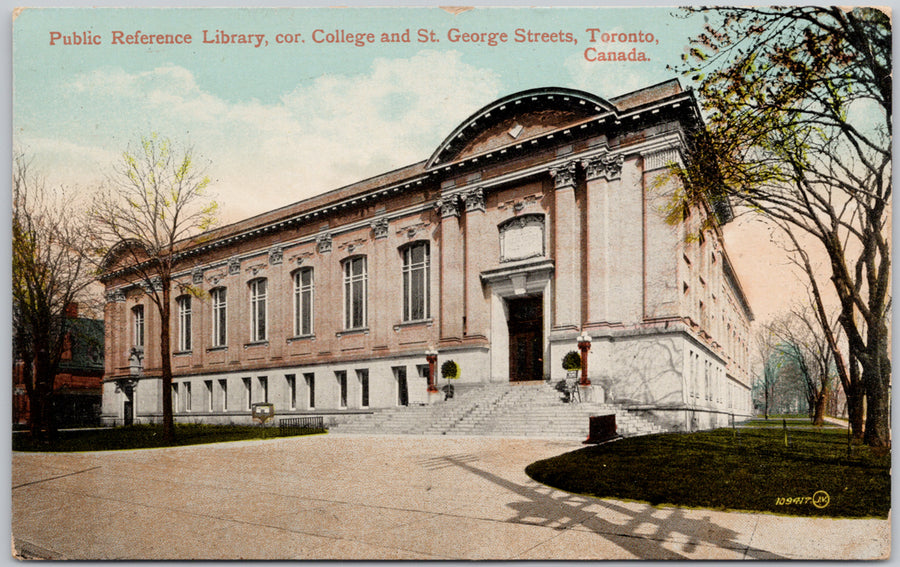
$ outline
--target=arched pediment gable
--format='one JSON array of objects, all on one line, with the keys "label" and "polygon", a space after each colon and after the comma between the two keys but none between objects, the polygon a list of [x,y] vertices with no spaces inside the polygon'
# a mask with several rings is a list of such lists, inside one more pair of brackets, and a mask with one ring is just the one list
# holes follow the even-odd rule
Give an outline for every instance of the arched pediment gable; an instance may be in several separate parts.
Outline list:
[{"label": "arched pediment gable", "polygon": [[102,276],[114,271],[118,268],[133,264],[138,260],[143,260],[148,255],[142,242],[135,239],[129,239],[120,241],[111,247],[104,255],[99,264],[99,273]]},{"label": "arched pediment gable", "polygon": [[476,112],[458,126],[438,147],[426,163],[426,169],[434,168],[473,155],[499,148],[600,115],[616,111],[615,107],[606,100],[586,92],[558,87],[547,87],[527,90],[507,96],[487,105]]}]

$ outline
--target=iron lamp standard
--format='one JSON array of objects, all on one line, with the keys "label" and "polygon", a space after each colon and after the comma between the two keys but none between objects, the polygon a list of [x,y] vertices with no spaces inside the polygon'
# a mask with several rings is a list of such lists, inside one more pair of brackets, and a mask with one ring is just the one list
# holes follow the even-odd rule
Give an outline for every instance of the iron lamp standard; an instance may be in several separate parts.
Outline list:
[{"label": "iron lamp standard", "polygon": [[588,353],[591,347],[592,338],[588,333],[584,333],[577,338],[577,345],[581,353],[581,378],[579,384],[581,386],[589,386],[591,383],[587,376],[588,372]]},{"label": "iron lamp standard", "polygon": [[435,385],[435,374],[438,352],[434,349],[429,349],[424,352],[429,366],[428,375],[428,384],[427,391],[431,393],[437,393],[438,391]]}]

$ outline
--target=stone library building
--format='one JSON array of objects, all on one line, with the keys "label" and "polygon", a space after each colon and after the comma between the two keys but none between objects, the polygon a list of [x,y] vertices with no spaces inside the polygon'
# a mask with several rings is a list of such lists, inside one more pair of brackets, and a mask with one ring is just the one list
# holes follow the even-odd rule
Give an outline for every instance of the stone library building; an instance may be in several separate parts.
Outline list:
[{"label": "stone library building", "polygon": [[[407,406],[445,404],[440,367],[449,359],[457,363],[456,394],[542,382],[549,389],[569,376],[561,363],[566,354],[590,342],[581,399],[642,411],[668,430],[689,430],[726,424],[730,416],[751,413],[749,344],[752,311],[727,253],[721,227],[733,217],[727,202],[701,204],[677,224],[667,223],[664,211],[678,182],[668,167],[685,159],[689,133],[704,126],[693,93],[672,80],[611,99],[568,88],[537,88],[512,94],[484,106],[455,128],[436,148],[423,148],[422,161],[211,231],[181,244],[171,306],[172,401],[176,422],[251,423],[253,404],[272,403],[277,417],[325,416],[330,423]],[[163,416],[158,312],[144,291],[147,285],[114,249],[106,259],[105,355],[102,418],[108,424],[156,422]],[[178,295],[186,285],[203,292]]]}]

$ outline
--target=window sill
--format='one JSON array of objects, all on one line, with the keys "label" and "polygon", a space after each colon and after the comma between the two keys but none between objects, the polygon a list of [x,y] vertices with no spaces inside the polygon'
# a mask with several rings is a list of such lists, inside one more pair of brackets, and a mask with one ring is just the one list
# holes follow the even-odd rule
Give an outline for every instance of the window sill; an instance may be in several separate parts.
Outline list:
[{"label": "window sill", "polygon": [[221,345],[223,346],[216,346],[207,348],[206,351],[207,353],[212,352],[223,351],[227,351],[229,346],[225,345]]},{"label": "window sill", "polygon": [[337,337],[341,337],[346,335],[363,334],[369,334],[369,327],[363,327],[361,328],[349,329],[342,331],[336,332],[335,335]]},{"label": "window sill", "polygon": [[173,352],[172,355],[177,357],[181,357],[188,356],[192,355],[192,350],[188,350],[186,351],[181,351]]},{"label": "window sill", "polygon": [[395,332],[403,328],[422,326],[430,327],[433,326],[434,321],[432,317],[427,319],[415,320],[407,321],[395,324],[393,328]]},{"label": "window sill", "polygon": [[268,339],[264,341],[257,341],[246,343],[243,346],[244,350],[245,349],[253,347],[268,347],[269,345]]},{"label": "window sill", "polygon": [[315,340],[316,336],[315,334],[309,334],[305,335],[300,335],[292,337],[288,337],[286,340],[286,344],[290,344],[296,341],[309,340]]}]

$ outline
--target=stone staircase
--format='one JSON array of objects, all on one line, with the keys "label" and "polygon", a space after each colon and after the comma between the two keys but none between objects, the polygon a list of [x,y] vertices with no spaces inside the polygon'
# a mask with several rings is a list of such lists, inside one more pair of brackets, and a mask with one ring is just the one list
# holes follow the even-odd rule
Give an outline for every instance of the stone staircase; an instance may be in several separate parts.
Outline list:
[{"label": "stone staircase", "polygon": [[391,408],[368,414],[347,417],[344,421],[329,428],[332,433],[410,435],[465,435],[566,438],[588,438],[589,416],[615,414],[618,433],[624,436],[632,436],[663,432],[663,428],[639,414],[613,404],[583,403],[563,403],[562,394],[545,382],[520,384],[494,383],[458,388],[456,398],[429,405]]}]

